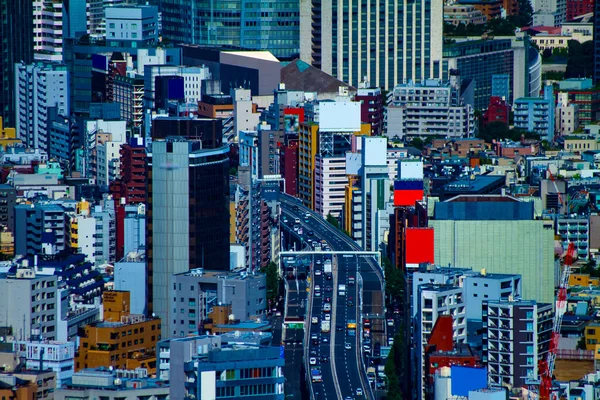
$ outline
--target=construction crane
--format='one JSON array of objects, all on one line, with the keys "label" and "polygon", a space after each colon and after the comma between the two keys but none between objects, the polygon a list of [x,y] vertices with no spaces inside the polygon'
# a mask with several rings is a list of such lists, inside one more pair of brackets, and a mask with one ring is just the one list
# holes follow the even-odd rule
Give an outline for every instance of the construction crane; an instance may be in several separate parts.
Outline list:
[{"label": "construction crane", "polygon": [[564,268],[562,272],[557,295],[556,308],[551,339],[546,360],[540,360],[538,366],[540,375],[539,400],[552,400],[557,398],[556,394],[552,392],[552,379],[554,370],[560,332],[563,317],[566,311],[567,305],[567,292],[572,263],[575,257],[575,244],[570,242],[563,261]]}]

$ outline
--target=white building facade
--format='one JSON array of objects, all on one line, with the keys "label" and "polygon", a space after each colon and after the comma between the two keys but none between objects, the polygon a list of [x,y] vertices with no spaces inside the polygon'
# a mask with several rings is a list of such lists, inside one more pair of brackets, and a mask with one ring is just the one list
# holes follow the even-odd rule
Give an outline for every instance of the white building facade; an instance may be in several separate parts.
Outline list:
[{"label": "white building facade", "polygon": [[388,106],[385,118],[386,133],[388,137],[402,139],[409,137],[441,136],[449,138],[469,137],[475,134],[475,121],[473,108],[469,105],[462,102],[458,94],[458,88],[449,83],[445,83],[439,80],[428,80],[422,83],[411,82],[396,86],[388,96]]}]

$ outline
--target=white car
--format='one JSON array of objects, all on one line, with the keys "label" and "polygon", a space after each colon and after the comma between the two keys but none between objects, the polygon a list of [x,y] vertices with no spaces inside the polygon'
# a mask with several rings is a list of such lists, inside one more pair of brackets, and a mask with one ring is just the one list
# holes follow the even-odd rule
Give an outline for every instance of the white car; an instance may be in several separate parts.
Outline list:
[{"label": "white car", "polygon": [[316,276],[320,276],[322,275],[322,271],[320,269],[316,269],[318,270],[315,270],[315,274]]},{"label": "white car", "polygon": [[310,365],[316,365],[317,361],[315,357],[311,357],[309,360]]},{"label": "white car", "polygon": [[362,388],[357,388],[356,391],[356,396],[362,396],[363,394]]},{"label": "white car", "polygon": [[312,317],[311,319],[311,323],[314,324],[318,324],[318,318],[316,317]]},{"label": "white car", "polygon": [[325,314],[324,318],[326,321],[330,321],[331,319],[331,315],[329,314]]},{"label": "white car", "polygon": [[319,292],[321,289],[319,285],[315,285],[315,292]]},{"label": "white car", "polygon": [[345,343],[345,348],[346,350],[350,350],[351,348],[351,344],[349,343]]}]

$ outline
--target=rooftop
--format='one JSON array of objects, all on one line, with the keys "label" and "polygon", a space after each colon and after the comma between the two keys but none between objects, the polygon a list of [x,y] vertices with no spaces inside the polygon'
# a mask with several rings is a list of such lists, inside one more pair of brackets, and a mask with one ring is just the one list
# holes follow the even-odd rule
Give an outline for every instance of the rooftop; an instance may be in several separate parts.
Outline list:
[{"label": "rooftop", "polygon": [[349,91],[356,91],[356,88],[352,87],[315,67],[312,66],[303,61],[296,59],[281,69],[281,83],[284,83],[287,90],[294,91],[314,92],[323,93],[335,93],[337,96],[340,87],[348,87]]}]

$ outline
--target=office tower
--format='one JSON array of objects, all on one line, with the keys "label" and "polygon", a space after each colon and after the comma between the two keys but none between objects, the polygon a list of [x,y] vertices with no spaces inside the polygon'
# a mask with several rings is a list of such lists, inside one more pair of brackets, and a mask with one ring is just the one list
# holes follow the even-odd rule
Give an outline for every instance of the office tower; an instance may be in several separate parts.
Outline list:
[{"label": "office tower", "polygon": [[[465,196],[453,195],[453,198],[436,204],[434,212],[434,219],[429,219],[429,226],[435,230],[434,243],[435,263],[441,265],[450,264],[479,269],[484,266],[488,273],[499,273],[518,274],[522,276],[523,287],[522,297],[547,302],[554,300],[554,230],[552,225],[546,226],[542,221],[534,219],[533,205],[508,196],[488,195],[477,195],[474,191],[483,185],[471,180],[471,186]],[[455,186],[462,185],[462,181]]]},{"label": "office tower", "polygon": [[273,53],[277,58],[291,60],[298,57],[299,51],[299,33],[300,29],[299,0],[281,0],[273,2],[266,2],[258,0],[162,0],[161,5],[163,38],[176,43],[182,43],[202,45],[240,47],[253,50],[267,50]]},{"label": "office tower", "polygon": [[148,158],[147,220],[148,302],[150,310],[165,320],[172,320],[168,306],[173,274],[186,272],[197,267],[212,270],[229,270],[229,146],[223,145],[221,120],[211,119],[156,118],[153,123],[153,143]]},{"label": "office tower", "polygon": [[27,65],[22,63],[17,66],[15,81],[15,111],[17,135],[28,147],[48,151],[51,123],[49,116],[49,107],[56,107],[59,115],[69,116],[69,84],[67,67],[60,64],[38,62]]},{"label": "office tower", "polygon": [[4,124],[9,127],[14,127],[16,123],[15,114],[15,64],[19,63],[30,64],[33,60],[33,3],[29,1],[0,0],[0,42],[0,82],[0,117],[3,117]]},{"label": "office tower", "polygon": [[356,86],[365,79],[374,87],[381,87],[388,90],[401,83],[405,83],[409,80],[418,81],[431,78],[441,78],[443,71],[442,58],[443,0],[426,1],[422,0],[397,2],[393,1],[368,2],[365,4],[348,0],[308,0],[300,4],[300,59],[343,81]]},{"label": "office tower", "polygon": [[546,359],[552,334],[553,320],[554,316],[552,304],[520,300],[501,300],[499,301],[484,301],[482,305],[483,319],[483,362],[487,367],[490,384],[514,387],[522,387],[527,385],[527,381],[538,379],[540,373],[538,365],[539,360]]}]

